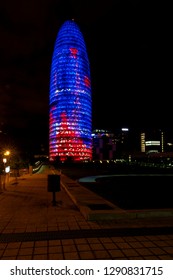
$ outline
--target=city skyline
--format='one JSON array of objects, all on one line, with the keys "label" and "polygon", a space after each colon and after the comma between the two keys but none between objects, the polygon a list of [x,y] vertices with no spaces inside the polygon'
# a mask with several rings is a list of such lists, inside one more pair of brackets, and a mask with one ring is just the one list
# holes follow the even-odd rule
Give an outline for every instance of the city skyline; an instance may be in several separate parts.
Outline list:
[{"label": "city skyline", "polygon": [[159,15],[163,7],[135,1],[106,1],[88,1],[88,5],[84,5],[77,1],[63,1],[44,1],[41,6],[33,1],[17,6],[21,1],[17,1],[14,7],[10,0],[3,4],[1,23],[2,52],[0,96],[0,122],[6,124],[11,127],[14,133],[19,134],[20,138],[32,140],[34,136],[40,141],[44,138],[44,142],[48,142],[48,106],[51,57],[58,29],[65,20],[74,18],[79,25],[85,38],[91,69],[92,99],[92,112],[93,128],[101,128],[110,130],[123,126],[136,128],[149,127],[158,127],[163,128],[172,127],[171,117],[172,113],[171,103],[164,96],[170,92],[170,77],[167,64],[170,56],[169,27],[164,17]]}]

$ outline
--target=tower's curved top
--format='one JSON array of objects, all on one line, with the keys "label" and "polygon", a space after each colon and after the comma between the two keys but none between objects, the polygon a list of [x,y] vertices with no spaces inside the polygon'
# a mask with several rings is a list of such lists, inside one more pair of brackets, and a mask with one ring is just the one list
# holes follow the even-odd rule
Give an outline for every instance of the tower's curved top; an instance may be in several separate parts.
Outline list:
[{"label": "tower's curved top", "polygon": [[59,46],[61,49],[63,44],[64,48],[73,45],[84,51],[86,51],[86,47],[83,36],[78,26],[74,20],[68,20],[64,22],[59,30],[56,41],[55,45],[57,49]]},{"label": "tower's curved top", "polygon": [[[69,70],[73,68],[73,73],[76,76],[75,81],[81,72],[83,72],[86,74],[85,85],[87,85],[88,90],[91,91],[90,74],[90,66],[85,43],[84,38],[80,29],[74,20],[66,20],[62,25],[59,30],[55,43],[53,55],[52,60],[51,77],[55,77],[55,71],[56,73],[56,77],[59,77],[59,81],[62,81],[60,75],[60,71],[57,72],[57,68],[65,67],[63,73],[69,73]],[[72,65],[72,59],[80,61],[81,62],[75,65]],[[59,86],[61,90],[64,84],[60,82],[57,86]],[[67,77],[63,76],[63,81],[65,80],[67,81]],[[53,91],[50,89],[50,93]],[[71,64],[70,66],[69,68],[69,64]],[[68,79],[69,82],[69,76]]]}]

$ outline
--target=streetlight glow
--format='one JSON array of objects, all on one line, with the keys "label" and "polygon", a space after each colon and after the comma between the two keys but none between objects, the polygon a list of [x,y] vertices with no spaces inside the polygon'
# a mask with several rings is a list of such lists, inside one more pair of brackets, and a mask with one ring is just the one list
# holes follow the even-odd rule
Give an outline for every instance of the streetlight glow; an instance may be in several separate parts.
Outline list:
[{"label": "streetlight glow", "polygon": [[10,151],[8,150],[4,152],[5,157],[6,156],[9,156],[10,155]]}]

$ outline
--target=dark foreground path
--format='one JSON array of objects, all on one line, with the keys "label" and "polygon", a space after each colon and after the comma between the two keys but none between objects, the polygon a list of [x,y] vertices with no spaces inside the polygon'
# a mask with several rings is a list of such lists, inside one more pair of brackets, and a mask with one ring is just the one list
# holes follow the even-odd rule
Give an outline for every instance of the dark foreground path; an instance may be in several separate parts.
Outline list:
[{"label": "dark foreground path", "polygon": [[[158,260],[173,259],[173,226],[172,219],[168,218],[145,219],[135,220],[89,221],[85,219],[69,197],[63,188],[57,194],[57,202],[56,206],[52,206],[52,194],[47,191],[47,175],[52,171],[47,168],[41,174],[25,175],[19,178],[17,182],[10,182],[6,187],[6,191],[0,192],[0,260],[32,260],[36,259],[53,260],[64,259],[68,260],[107,259],[122,259],[126,260],[131,259],[154,259]],[[62,175],[61,180],[66,180],[66,176]]]}]

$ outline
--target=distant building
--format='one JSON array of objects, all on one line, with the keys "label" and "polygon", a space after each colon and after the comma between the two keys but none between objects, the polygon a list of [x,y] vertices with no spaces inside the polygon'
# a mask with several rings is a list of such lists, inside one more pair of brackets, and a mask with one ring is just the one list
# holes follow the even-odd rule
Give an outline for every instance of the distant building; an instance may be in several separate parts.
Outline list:
[{"label": "distant building", "polygon": [[128,161],[138,159],[147,159],[162,158],[166,159],[173,158],[173,130],[153,129],[140,129],[118,128],[113,132],[103,129],[97,129],[93,130],[92,136],[93,146],[93,160],[112,160],[123,159]]},{"label": "distant building", "polygon": [[116,140],[115,135],[107,130],[101,129],[96,129],[92,132],[93,150],[93,160],[112,160],[116,158]]},{"label": "distant building", "polygon": [[129,128],[123,128],[125,127],[118,129],[116,129],[115,133],[117,141],[117,155],[118,157],[122,157],[124,158],[128,157],[129,154],[131,149],[130,144],[131,144],[130,133]]},{"label": "distant building", "polygon": [[165,138],[165,132],[159,129],[145,129],[145,131],[142,131],[141,134],[141,152],[146,153],[157,153],[164,152],[166,147]]}]

